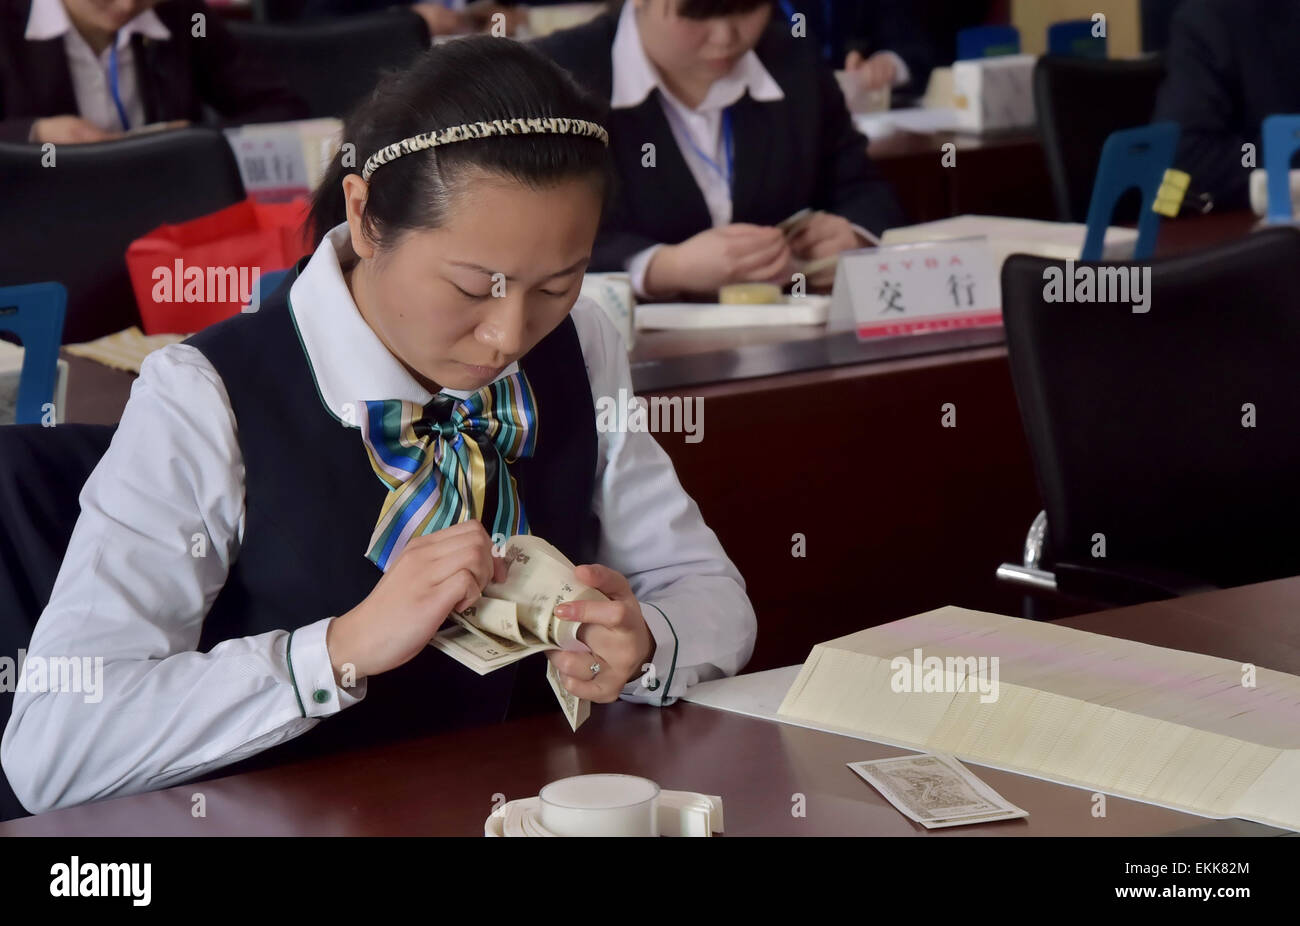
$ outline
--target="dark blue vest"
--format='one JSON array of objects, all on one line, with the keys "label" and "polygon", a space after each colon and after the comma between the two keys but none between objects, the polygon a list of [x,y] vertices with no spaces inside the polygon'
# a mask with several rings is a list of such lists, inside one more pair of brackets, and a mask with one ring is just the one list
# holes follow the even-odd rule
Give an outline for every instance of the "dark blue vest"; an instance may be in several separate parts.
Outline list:
[{"label": "dark blue vest", "polygon": [[[245,533],[239,555],[204,624],[199,650],[206,651],[221,641],[278,629],[291,630],[350,610],[367,596],[383,573],[364,554],[388,489],[373,472],[358,429],[342,425],[324,406],[289,308],[287,280],[255,313],[239,315],[188,338],[220,373],[232,406],[245,469]],[[404,666],[368,679],[366,697],[295,739],[221,771],[223,775],[321,753],[506,719],[557,706],[546,682],[544,657],[537,655],[481,678],[436,649],[427,648]],[[592,561],[599,529],[592,508],[597,443],[594,408],[575,326],[568,317],[520,362],[536,395],[540,428],[535,456],[510,464],[532,531],[553,543],[576,563]]]}]

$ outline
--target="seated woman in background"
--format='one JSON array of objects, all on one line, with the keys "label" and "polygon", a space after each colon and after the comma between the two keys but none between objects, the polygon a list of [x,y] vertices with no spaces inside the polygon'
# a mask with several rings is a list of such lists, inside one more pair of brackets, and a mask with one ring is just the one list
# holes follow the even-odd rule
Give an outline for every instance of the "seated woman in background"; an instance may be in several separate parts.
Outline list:
[{"label": "seated woman in background", "polygon": [[[588,23],[544,38],[536,44],[612,105],[608,124],[619,184],[604,218],[591,270],[628,270],[638,295],[647,298],[713,294],[722,285],[740,282],[790,283],[798,261],[811,261],[870,244],[869,235],[904,222],[893,191],[866,155],[866,140],[853,127],[831,69],[822,62],[815,38],[793,38],[785,21],[772,17],[770,0],[634,0]],[[805,207],[818,211],[788,238],[776,225]],[[808,277],[809,286],[830,286],[833,266]]]},{"label": "seated woman in background", "polygon": [[0,141],[71,143],[103,141],[147,124],[200,121],[204,103],[230,123],[290,120],[307,116],[306,106],[262,62],[243,55],[219,16],[200,0],[118,0],[0,0]]}]

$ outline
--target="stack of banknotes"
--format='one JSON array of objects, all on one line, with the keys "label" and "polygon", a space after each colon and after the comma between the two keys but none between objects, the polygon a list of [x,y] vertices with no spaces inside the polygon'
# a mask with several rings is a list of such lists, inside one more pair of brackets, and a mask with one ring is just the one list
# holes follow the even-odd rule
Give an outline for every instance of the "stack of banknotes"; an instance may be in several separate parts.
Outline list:
[{"label": "stack of banknotes", "polygon": [[[517,535],[506,540],[496,551],[507,561],[508,573],[505,581],[487,584],[481,597],[472,607],[452,612],[447,622],[430,643],[482,676],[538,652],[559,649],[590,652],[576,635],[581,623],[557,618],[553,609],[562,602],[579,600],[606,601],[606,595],[575,580],[575,566],[556,548],[535,535]],[[573,695],[561,684],[558,671],[548,661],[547,678],[574,732],[590,715],[590,703]]]}]

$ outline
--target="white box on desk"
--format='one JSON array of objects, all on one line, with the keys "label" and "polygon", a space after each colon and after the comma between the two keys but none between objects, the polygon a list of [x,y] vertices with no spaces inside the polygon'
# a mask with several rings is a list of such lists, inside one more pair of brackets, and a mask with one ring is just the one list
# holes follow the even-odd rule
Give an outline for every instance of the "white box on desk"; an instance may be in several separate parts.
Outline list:
[{"label": "white box on desk", "polygon": [[1035,123],[1035,109],[1032,88],[1032,77],[1037,58],[1033,55],[1009,55],[955,62],[952,68],[954,106],[957,110],[957,125],[959,130],[979,133],[1032,127]]},{"label": "white box on desk", "polygon": [[[0,341],[0,425],[15,423],[18,390],[24,354],[23,348],[6,341]],[[68,365],[65,359],[59,358],[57,362],[57,373],[54,399],[55,409],[55,423],[63,423],[65,406]]]}]

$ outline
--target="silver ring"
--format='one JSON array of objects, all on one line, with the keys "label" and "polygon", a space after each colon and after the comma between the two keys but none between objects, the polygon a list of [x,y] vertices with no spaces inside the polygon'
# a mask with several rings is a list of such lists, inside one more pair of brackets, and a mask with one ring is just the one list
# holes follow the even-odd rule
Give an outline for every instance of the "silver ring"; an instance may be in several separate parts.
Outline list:
[{"label": "silver ring", "polygon": [[598,675],[601,670],[601,666],[598,662],[592,664],[589,668],[593,676],[593,679]]}]

